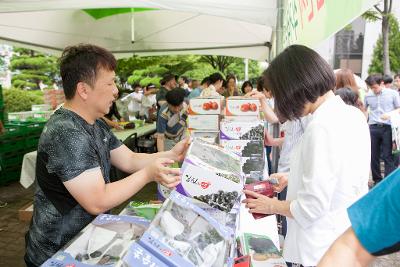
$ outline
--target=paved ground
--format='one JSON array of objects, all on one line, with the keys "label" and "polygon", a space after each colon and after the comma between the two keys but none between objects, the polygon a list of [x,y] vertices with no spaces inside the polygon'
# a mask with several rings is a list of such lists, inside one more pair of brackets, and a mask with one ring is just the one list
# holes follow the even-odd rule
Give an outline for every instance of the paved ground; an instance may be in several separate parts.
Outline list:
[{"label": "paved ground", "polygon": [[[0,208],[0,267],[24,267],[25,265],[23,259],[25,242],[24,240],[24,236],[29,227],[29,223],[21,222],[18,217],[18,210],[20,209],[32,201],[34,191],[33,186],[25,190],[18,182],[16,182],[6,186],[0,186],[0,207],[3,201],[8,204],[4,207]],[[150,184],[138,193],[133,199],[138,200],[152,200],[156,199],[156,189],[155,184]],[[128,201],[111,211],[114,213],[118,213],[128,202]]]},{"label": "paved ground", "polygon": [[[27,204],[32,201],[33,193],[33,188],[25,189],[17,182],[16,182],[6,186],[0,187],[0,201],[7,202],[7,206],[0,208],[0,267],[24,267],[23,257],[24,253],[24,235],[30,224],[19,221],[18,216],[18,210]],[[380,258],[371,266],[376,267],[393,267],[400,266],[400,253],[399,253]],[[139,200],[152,199],[156,199],[154,183],[145,188],[136,195],[135,199]],[[125,203],[113,210],[113,213],[117,213],[127,204]]]}]

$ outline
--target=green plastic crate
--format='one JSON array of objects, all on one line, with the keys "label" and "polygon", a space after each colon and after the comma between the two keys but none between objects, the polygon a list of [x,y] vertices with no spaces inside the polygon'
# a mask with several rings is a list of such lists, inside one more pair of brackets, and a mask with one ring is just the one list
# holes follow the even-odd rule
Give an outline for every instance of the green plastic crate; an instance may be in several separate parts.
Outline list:
[{"label": "green plastic crate", "polygon": [[0,173],[0,185],[5,185],[10,183],[14,181],[18,181],[20,179],[21,167],[22,166],[9,166],[11,167],[1,168]]}]

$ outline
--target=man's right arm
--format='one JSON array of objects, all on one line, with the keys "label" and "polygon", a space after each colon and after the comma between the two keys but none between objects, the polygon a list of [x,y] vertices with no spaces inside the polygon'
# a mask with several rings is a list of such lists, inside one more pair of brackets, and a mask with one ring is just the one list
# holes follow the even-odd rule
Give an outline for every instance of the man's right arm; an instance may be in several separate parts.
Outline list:
[{"label": "man's right arm", "polygon": [[347,267],[352,267],[367,266],[374,260],[374,256],[368,253],[368,252],[361,244],[357,238],[352,228],[349,228],[346,232],[341,235],[333,244],[325,254],[319,263],[317,267],[334,267],[338,266]]},{"label": "man's right arm", "polygon": [[95,215],[105,212],[117,206],[125,201],[135,194],[147,184],[152,181],[155,181],[171,188],[175,187],[180,181],[180,176],[179,169],[168,168],[167,165],[172,164],[173,160],[163,158],[159,158],[153,163],[121,180],[106,184],[102,175],[100,168],[97,168],[85,171],[76,177],[63,183],[68,191],[81,206],[89,213]]}]

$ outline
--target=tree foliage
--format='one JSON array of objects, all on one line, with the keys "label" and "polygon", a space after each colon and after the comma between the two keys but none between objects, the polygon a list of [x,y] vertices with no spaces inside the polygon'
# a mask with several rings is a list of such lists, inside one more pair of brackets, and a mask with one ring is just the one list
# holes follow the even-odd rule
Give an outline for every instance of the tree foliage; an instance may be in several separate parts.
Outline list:
[{"label": "tree foliage", "polygon": [[392,8],[393,0],[383,0],[383,10],[378,4],[374,5],[374,9],[372,9],[364,13],[363,16],[367,21],[376,21],[380,20],[382,27],[381,35],[379,39],[381,39],[381,48],[382,54],[381,52],[382,69],[381,73],[389,75],[391,74],[390,55],[390,34],[391,30],[390,28],[394,18],[392,13]]},{"label": "tree foliage", "polygon": [[27,111],[31,110],[31,106],[34,104],[43,104],[44,102],[43,93],[40,91],[25,91],[17,89],[5,89],[3,90],[5,109],[6,112],[12,112]]},{"label": "tree foliage", "polygon": [[[178,76],[186,76],[192,79],[202,80],[205,77],[215,72],[220,72],[225,75],[231,73],[236,75],[240,80],[244,80],[244,61],[240,58],[221,56],[207,56],[185,55],[176,55],[172,56],[162,56],[140,57],[135,56],[127,59],[122,59],[118,60],[118,64],[116,72],[122,83],[127,82],[130,84],[138,83],[143,86],[152,83],[158,85],[162,77],[167,73],[171,73]],[[249,77],[257,77],[261,71],[259,67],[258,62],[250,60],[249,63]]]},{"label": "tree foliage", "polygon": [[[389,57],[390,67],[392,71],[396,73],[400,72],[400,41],[399,24],[397,20],[394,16],[390,16],[389,21],[390,28],[389,35]],[[383,46],[382,35],[380,35],[374,48],[372,59],[368,72],[371,73],[384,73],[383,64],[382,57],[383,59]]]},{"label": "tree foliage", "polygon": [[14,72],[12,79],[12,86],[16,88],[25,89],[39,89],[39,85],[40,81],[49,86],[52,85],[58,73],[57,61],[56,57],[47,55],[30,50],[26,49],[19,48],[15,48],[14,51],[15,53],[11,59],[10,65],[10,69]]}]

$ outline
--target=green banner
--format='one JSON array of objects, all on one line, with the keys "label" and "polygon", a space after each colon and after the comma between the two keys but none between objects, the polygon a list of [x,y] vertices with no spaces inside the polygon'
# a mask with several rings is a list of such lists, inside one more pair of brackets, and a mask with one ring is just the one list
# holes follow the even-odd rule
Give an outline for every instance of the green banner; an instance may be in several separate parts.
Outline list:
[{"label": "green banner", "polygon": [[302,44],[312,47],[329,37],[340,30],[366,11],[379,1],[377,0],[283,0],[283,14],[281,41],[280,39],[281,46],[277,48],[280,50],[292,44]]},{"label": "green banner", "polygon": [[122,14],[126,13],[137,12],[150,11],[155,10],[157,9],[147,8],[108,8],[104,9],[85,9],[84,11],[95,19],[102,19],[102,18],[114,15]]}]

